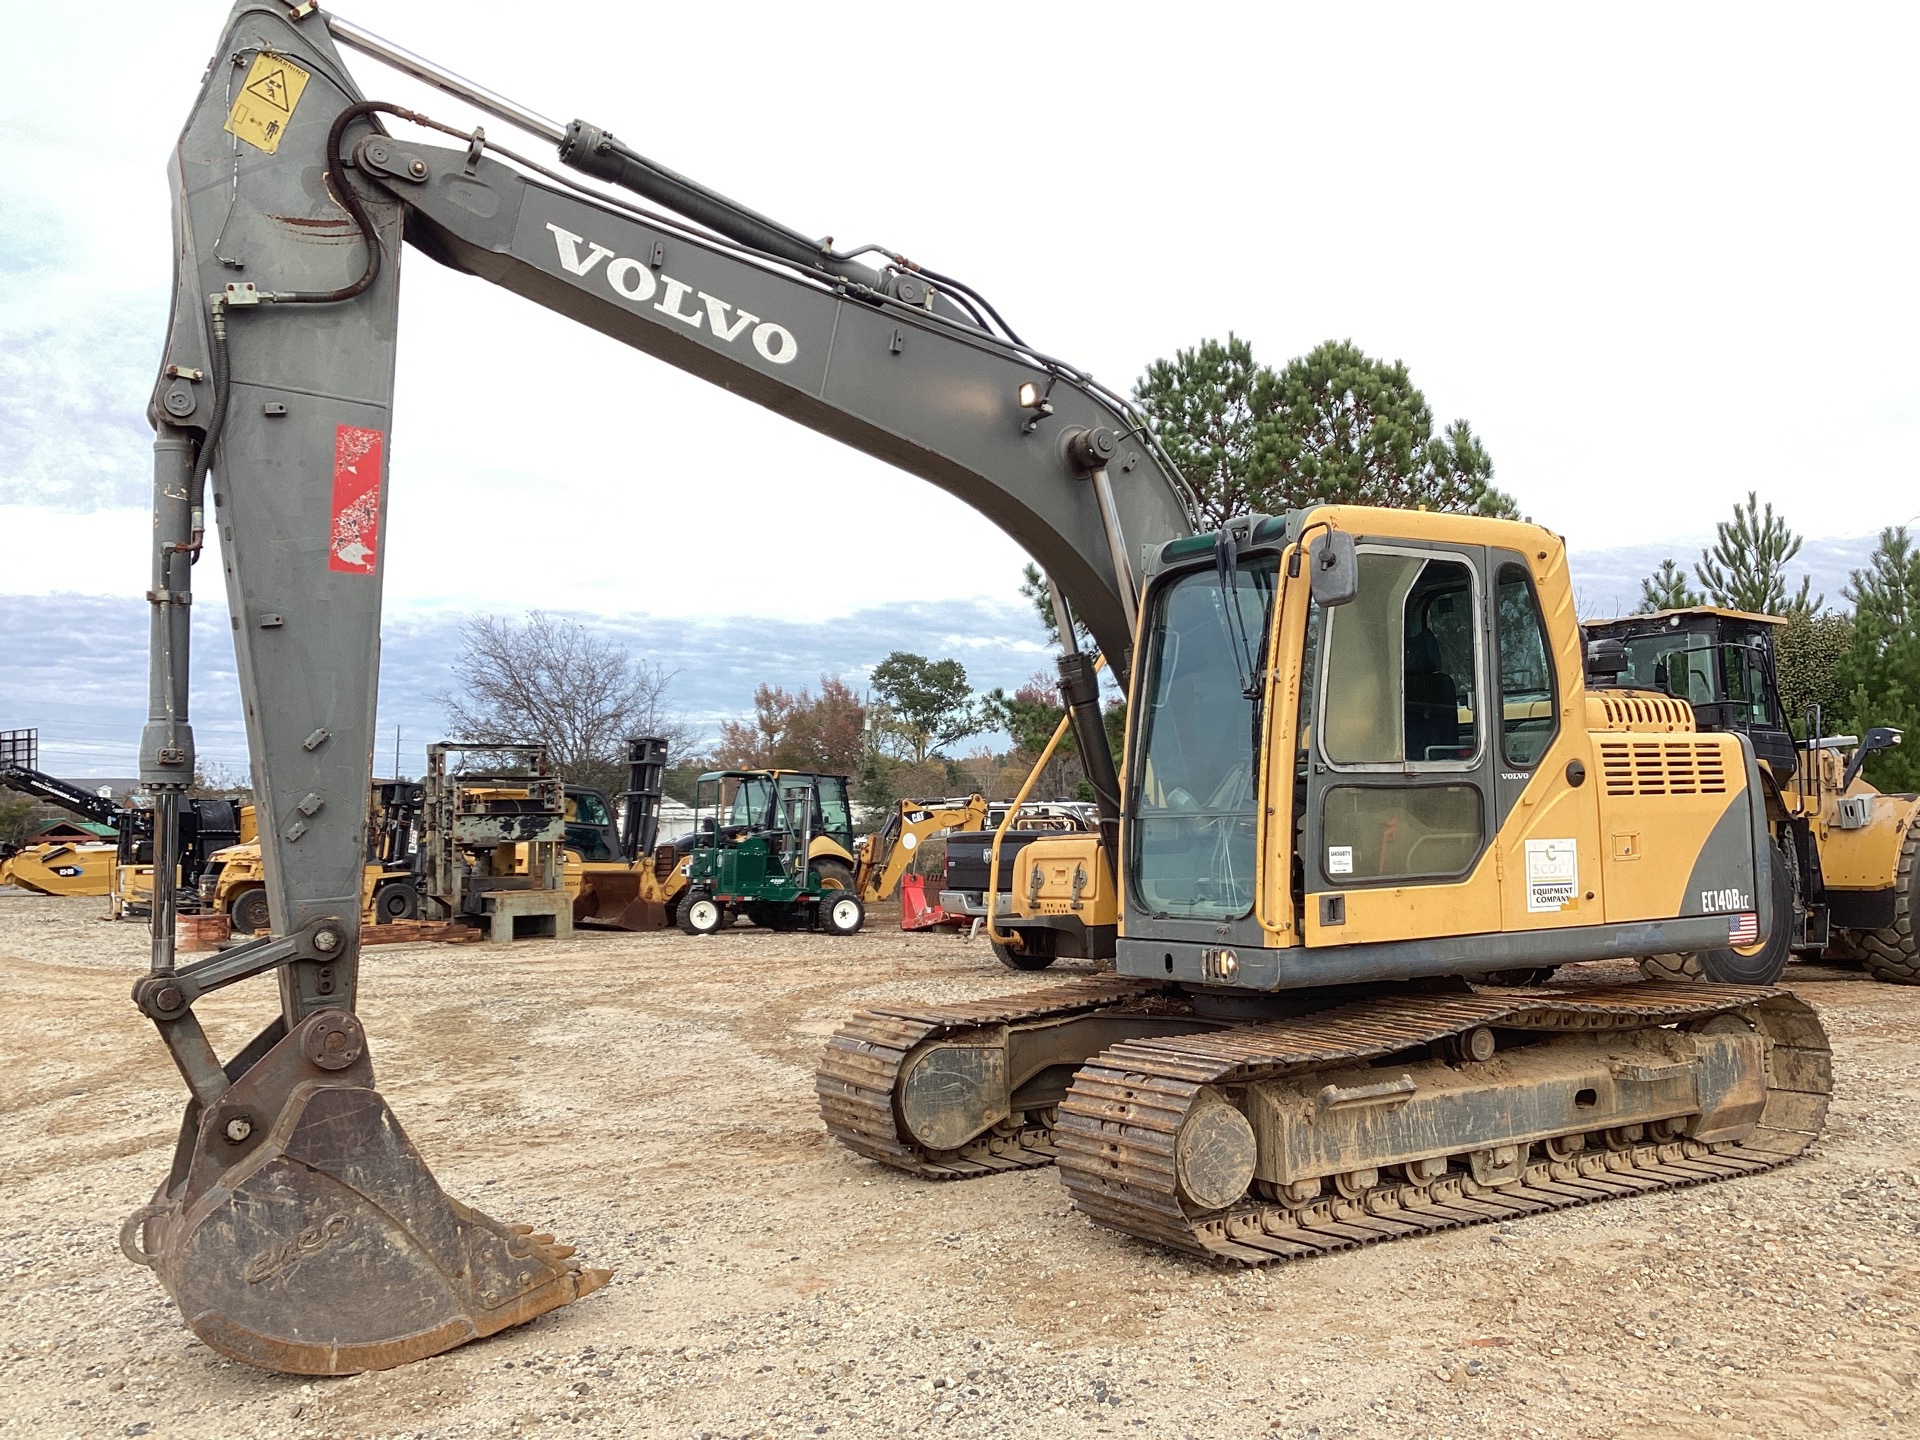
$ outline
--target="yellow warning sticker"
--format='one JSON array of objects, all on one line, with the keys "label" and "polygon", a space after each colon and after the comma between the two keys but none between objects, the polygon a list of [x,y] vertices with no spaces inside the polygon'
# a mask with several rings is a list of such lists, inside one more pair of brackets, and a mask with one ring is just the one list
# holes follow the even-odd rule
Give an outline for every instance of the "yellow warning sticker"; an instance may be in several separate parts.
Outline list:
[{"label": "yellow warning sticker", "polygon": [[235,99],[225,126],[226,131],[269,154],[274,154],[310,77],[308,73],[282,56],[265,52],[256,57],[240,93]]}]

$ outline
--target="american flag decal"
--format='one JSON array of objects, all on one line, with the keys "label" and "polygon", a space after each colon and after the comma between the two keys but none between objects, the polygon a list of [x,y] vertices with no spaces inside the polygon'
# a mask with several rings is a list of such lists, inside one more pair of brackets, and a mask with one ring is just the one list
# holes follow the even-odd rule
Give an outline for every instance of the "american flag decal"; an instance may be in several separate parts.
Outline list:
[{"label": "american flag decal", "polygon": [[1758,916],[1753,911],[1729,916],[1729,944],[1736,946],[1756,944],[1758,937]]}]

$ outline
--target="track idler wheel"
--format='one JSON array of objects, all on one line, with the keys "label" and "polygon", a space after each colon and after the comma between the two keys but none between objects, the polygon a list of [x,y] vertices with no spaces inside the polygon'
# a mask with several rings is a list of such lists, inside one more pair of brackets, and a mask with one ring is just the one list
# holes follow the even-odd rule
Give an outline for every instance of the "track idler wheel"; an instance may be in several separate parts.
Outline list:
[{"label": "track idler wheel", "polygon": [[578,1267],[571,1249],[525,1225],[504,1225],[445,1196],[375,1088],[361,1024],[345,1011],[314,1014],[277,1042],[204,1113],[192,1105],[173,1175],[151,1203],[129,1219],[121,1240],[128,1257],[153,1269],[194,1333],[214,1351],[251,1365],[288,1373],[337,1375],[388,1368],[420,1359],[533,1318],[603,1288],[611,1272]]}]

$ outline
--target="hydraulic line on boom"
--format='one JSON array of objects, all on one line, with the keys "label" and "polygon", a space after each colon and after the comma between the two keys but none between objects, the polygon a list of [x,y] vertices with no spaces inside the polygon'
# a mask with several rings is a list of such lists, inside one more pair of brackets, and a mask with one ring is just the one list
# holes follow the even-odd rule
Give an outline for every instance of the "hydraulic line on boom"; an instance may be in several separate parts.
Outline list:
[{"label": "hydraulic line on boom", "polygon": [[[177,292],[149,415],[156,435],[150,703],[140,774],[157,795],[153,959],[133,998],[158,1029],[190,1092],[172,1170],[121,1236],[128,1257],[153,1268],[195,1333],[220,1353],[274,1370],[336,1374],[402,1364],[534,1317],[606,1284],[549,1235],[494,1220],[444,1195],[375,1084],[358,998],[363,859],[377,671],[401,244],[497,285],[938,485],[993,519],[1040,564],[1060,606],[1061,690],[1102,821],[1097,855],[1023,855],[1022,922],[1111,944],[1118,975],[997,1001],[860,1015],[832,1041],[816,1081],[824,1121],[851,1150],[920,1175],[954,1179],[1058,1160],[1078,1206],[1106,1225],[1193,1251],[1251,1262],[1759,1169],[1796,1155],[1819,1130],[1831,1079],[1819,1020],[1755,965],[1753,990],[1648,985],[1646,992],[1492,989],[1472,977],[1649,953],[1764,950],[1772,915],[1766,806],[1750,742],[1696,729],[1682,707],[1588,682],[1561,540],[1538,526],[1481,517],[1322,506],[1196,535],[1193,496],[1126,400],[1026,343],[968,286],[873,246],[838,252],[651,162],[595,125],[552,122],[301,1],[238,0],[171,161]],[[176,815],[194,759],[186,677],[193,563],[217,527],[251,752],[271,933],[183,966],[171,948]],[[335,45],[357,48],[557,146],[561,164],[662,210],[525,160],[492,140],[362,96]],[[216,1055],[193,1009],[211,991],[272,971],[280,1012],[235,1056]],[[1129,699],[1125,765],[1113,765],[1078,616]]]}]

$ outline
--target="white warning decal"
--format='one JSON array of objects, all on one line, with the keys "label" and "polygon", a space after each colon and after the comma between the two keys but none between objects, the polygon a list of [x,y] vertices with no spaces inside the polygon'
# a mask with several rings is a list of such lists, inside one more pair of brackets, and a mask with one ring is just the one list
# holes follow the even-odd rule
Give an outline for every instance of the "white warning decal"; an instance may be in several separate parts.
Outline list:
[{"label": "white warning decal", "polygon": [[1353,850],[1351,846],[1329,846],[1327,853],[1327,874],[1332,875],[1347,875],[1353,873]]},{"label": "white warning decal", "polygon": [[1557,912],[1573,907],[1578,886],[1576,842],[1572,838],[1525,841],[1528,912]]}]

